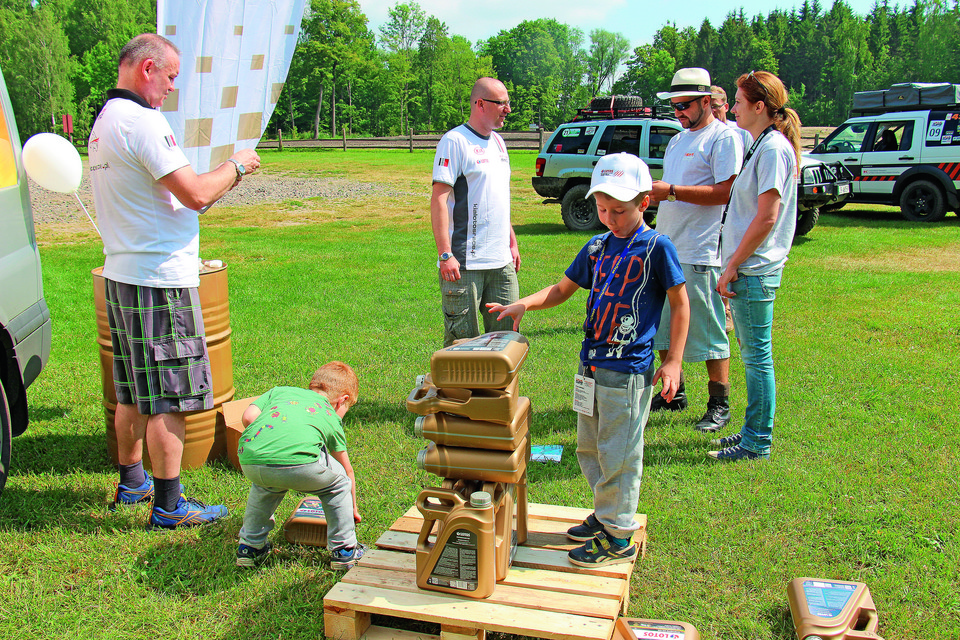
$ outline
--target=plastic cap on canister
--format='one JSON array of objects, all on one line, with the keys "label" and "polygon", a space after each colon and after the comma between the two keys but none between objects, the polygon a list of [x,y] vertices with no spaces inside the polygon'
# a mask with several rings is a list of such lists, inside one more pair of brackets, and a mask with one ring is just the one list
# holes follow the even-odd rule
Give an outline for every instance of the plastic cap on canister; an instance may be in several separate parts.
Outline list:
[{"label": "plastic cap on canister", "polygon": [[424,470],[426,463],[426,457],[428,452],[428,448],[424,448],[417,453],[416,464],[419,469]]},{"label": "plastic cap on canister", "polygon": [[483,491],[472,492],[470,499],[470,506],[476,508],[484,508],[492,506],[492,498],[489,492]]},{"label": "plastic cap on canister", "polygon": [[420,374],[415,377],[415,386],[418,387],[422,386],[425,382],[426,376],[425,374]]},{"label": "plastic cap on canister", "polygon": [[415,419],[414,428],[414,433],[415,437],[422,437],[423,433],[423,427],[425,420],[425,416],[420,416]]}]

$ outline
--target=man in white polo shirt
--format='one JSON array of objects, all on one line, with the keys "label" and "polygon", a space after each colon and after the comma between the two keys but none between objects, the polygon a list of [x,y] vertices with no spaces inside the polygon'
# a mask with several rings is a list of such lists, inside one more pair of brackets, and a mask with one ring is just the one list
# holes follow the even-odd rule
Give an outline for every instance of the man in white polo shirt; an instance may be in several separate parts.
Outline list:
[{"label": "man in white polo shirt", "polygon": [[512,329],[512,319],[498,321],[486,311],[485,303],[511,304],[519,298],[517,275],[521,262],[517,243],[510,217],[510,170],[509,157],[502,137],[496,133],[511,110],[508,92],[503,83],[494,78],[480,78],[474,85],[471,95],[471,111],[468,122],[447,132],[438,143],[434,162],[431,204],[431,219],[437,254],[444,320],[444,347],[458,339],[475,337],[480,334],[480,317],[486,332]]},{"label": "man in white polo shirt", "polygon": [[[743,159],[742,145],[733,130],[714,118],[711,109],[711,85],[709,73],[701,68],[685,68],[676,72],[669,92],[658,93],[658,98],[670,101],[683,130],[671,139],[665,152],[663,179],[653,183],[653,196],[658,200],[657,231],[668,236],[676,247],[686,280],[690,306],[689,330],[683,358],[685,362],[705,362],[709,380],[707,409],[695,427],[702,432],[715,432],[730,421],[729,396],[729,343],[725,329],[724,303],[715,288],[722,269],[718,249],[721,214]],[[688,405],[683,376],[680,388],[671,403],[657,394],[651,404],[651,411],[682,410]],[[663,360],[670,345],[670,310],[666,307],[653,345]]]},{"label": "man in white polo shirt", "polygon": [[[198,211],[216,202],[245,175],[258,169],[261,161],[254,150],[242,150],[208,173],[197,175],[191,168],[159,108],[172,89],[180,67],[179,50],[168,40],[156,34],[142,34],[129,41],[120,51],[118,83],[97,118],[88,141],[90,171],[98,219],[104,243],[106,303],[114,354],[114,382],[118,402],[115,419],[120,477],[112,508],[153,500],[148,526],[168,529],[205,524],[226,515],[227,509],[183,496],[180,471],[185,431],[185,412],[209,409],[213,406],[210,369],[199,302]],[[154,478],[144,471],[142,462],[144,442],[149,450]]]}]

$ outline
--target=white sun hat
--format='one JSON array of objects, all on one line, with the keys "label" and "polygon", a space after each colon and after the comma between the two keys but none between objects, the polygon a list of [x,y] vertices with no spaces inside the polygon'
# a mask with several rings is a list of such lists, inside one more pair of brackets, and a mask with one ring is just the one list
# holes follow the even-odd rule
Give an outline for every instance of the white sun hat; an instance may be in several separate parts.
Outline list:
[{"label": "white sun hat", "polygon": [[709,72],[702,68],[684,68],[677,71],[673,77],[670,92],[657,92],[657,97],[662,100],[667,100],[675,97],[686,96],[711,96],[711,80]]},{"label": "white sun hat", "polygon": [[652,188],[652,179],[647,165],[637,156],[627,153],[618,153],[604,156],[597,163],[593,170],[590,189],[586,195],[587,199],[598,190],[621,202],[629,202],[642,192],[649,192]]}]

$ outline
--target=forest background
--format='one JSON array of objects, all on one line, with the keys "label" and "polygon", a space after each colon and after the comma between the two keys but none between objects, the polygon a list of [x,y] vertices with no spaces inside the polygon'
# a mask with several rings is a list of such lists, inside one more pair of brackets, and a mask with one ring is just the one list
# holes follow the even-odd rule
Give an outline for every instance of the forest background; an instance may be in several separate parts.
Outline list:
[{"label": "forest background", "polygon": [[[513,110],[505,122],[506,130],[551,129],[569,119],[594,96],[613,93],[643,96],[646,105],[656,103],[655,92],[666,90],[676,68],[704,66],[731,97],[739,74],[762,69],[778,74],[790,90],[791,102],[805,125],[835,126],[847,118],[855,91],[885,88],[896,82],[960,82],[960,0],[917,0],[906,6],[876,1],[868,15],[859,16],[842,0],[836,0],[828,10],[816,0],[805,0],[796,8],[747,17],[742,9],[732,10],[718,28],[705,19],[698,30],[666,23],[649,43],[630,50],[630,40],[623,34],[596,28],[587,34],[576,27],[547,18],[526,21],[478,43],[449,32],[447,25],[412,2],[394,4],[386,23],[374,33],[357,0],[310,0],[285,87],[265,135],[272,137],[282,128],[284,138],[341,136],[389,135],[448,130],[467,119],[470,88],[477,77],[494,74],[508,85]],[[22,138],[43,131],[62,132],[62,114],[74,115],[75,137],[85,138],[107,90],[116,85],[118,49],[135,34],[156,31],[156,0],[0,0],[0,67],[6,79]]]}]

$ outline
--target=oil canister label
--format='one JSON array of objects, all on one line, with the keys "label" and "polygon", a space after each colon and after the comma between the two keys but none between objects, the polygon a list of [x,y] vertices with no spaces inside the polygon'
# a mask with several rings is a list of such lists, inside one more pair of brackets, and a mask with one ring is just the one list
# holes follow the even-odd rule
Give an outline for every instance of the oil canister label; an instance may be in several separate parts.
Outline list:
[{"label": "oil canister label", "polygon": [[632,620],[626,622],[630,629],[638,640],[684,640],[685,636],[685,629],[681,626],[676,624],[645,621],[638,621]]},{"label": "oil canister label", "polygon": [[818,617],[831,618],[839,616],[856,591],[857,585],[815,580],[808,580],[803,582],[804,595],[809,613]]},{"label": "oil canister label", "polygon": [[492,333],[473,339],[460,345],[448,347],[446,351],[464,351],[468,352],[489,351],[503,351],[508,347],[511,341],[505,332],[492,332]]},{"label": "oil canister label", "polygon": [[434,585],[467,591],[475,591],[478,587],[478,539],[476,533],[465,529],[458,529],[452,532],[443,548],[427,582]]},{"label": "oil canister label", "polygon": [[297,508],[294,514],[294,517],[303,518],[312,518],[326,520],[321,501],[318,499],[305,500],[300,507]]}]

